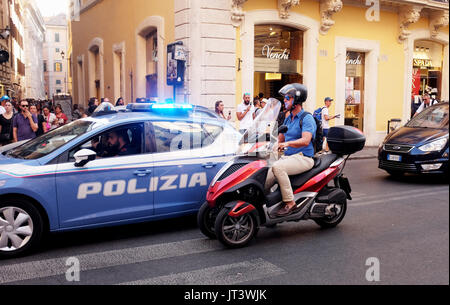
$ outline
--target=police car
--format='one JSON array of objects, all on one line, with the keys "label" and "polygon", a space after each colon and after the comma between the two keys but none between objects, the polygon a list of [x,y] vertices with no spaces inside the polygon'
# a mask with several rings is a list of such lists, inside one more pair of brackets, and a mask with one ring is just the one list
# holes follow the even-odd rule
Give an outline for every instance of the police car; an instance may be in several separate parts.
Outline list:
[{"label": "police car", "polygon": [[110,103],[100,105],[92,117],[78,120],[13,148],[7,147],[0,151],[0,257],[12,257],[29,251],[38,245],[44,233],[126,224],[181,216],[197,212],[204,201],[208,185],[224,164],[228,162],[237,149],[241,135],[226,121],[218,118],[215,113],[205,108],[186,104],[163,103],[159,104],[129,104],[126,110],[117,111]]}]

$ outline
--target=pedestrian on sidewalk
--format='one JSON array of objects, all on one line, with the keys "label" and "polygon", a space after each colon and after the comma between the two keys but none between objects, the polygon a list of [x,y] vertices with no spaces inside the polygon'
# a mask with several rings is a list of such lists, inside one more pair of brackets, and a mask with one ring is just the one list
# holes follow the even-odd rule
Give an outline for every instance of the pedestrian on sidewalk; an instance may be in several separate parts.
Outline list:
[{"label": "pedestrian on sidewalk", "polygon": [[36,116],[32,114],[29,110],[29,104],[27,100],[22,100],[19,105],[20,105],[20,113],[14,116],[13,123],[13,137],[15,142],[32,139],[36,137],[36,133],[38,129],[38,120]]},{"label": "pedestrian on sidewalk", "polygon": [[229,112],[228,117],[225,117],[224,112],[224,105],[223,101],[217,101],[215,104],[215,111],[218,116],[226,120],[231,120],[231,111]]},{"label": "pedestrian on sidewalk", "polygon": [[57,119],[57,123],[59,127],[67,124],[68,120],[67,116],[64,113],[60,104],[58,104],[55,108],[55,115]]},{"label": "pedestrian on sidewalk", "polygon": [[37,110],[37,106],[35,104],[31,104],[30,107],[30,112],[37,117],[38,121],[38,130],[36,131],[36,135],[37,137],[47,132],[46,123],[45,119],[44,119],[43,115],[39,114]]},{"label": "pedestrian on sidewalk", "polygon": [[43,114],[46,124],[46,128],[47,132],[58,127],[56,115],[50,111],[50,106],[46,105],[44,105],[43,108]]},{"label": "pedestrian on sidewalk", "polygon": [[10,100],[7,100],[4,104],[5,112],[2,114],[0,114],[0,146],[6,145],[12,143],[13,141],[13,119],[14,115],[13,110],[13,106]]},{"label": "pedestrian on sidewalk", "polygon": [[325,147],[325,152],[329,152],[329,149],[327,140],[330,127],[329,125],[329,121],[333,120],[340,117],[340,115],[330,116],[329,113],[329,109],[331,105],[334,100],[330,97],[326,97],[324,101],[325,105],[326,106],[322,108],[322,126],[324,139]]},{"label": "pedestrian on sidewalk", "polygon": [[237,118],[240,122],[240,126],[239,129],[242,134],[245,133],[246,130],[250,128],[253,122],[253,117],[254,107],[251,102],[251,97],[250,93],[245,93],[243,96],[243,102],[237,106]]}]

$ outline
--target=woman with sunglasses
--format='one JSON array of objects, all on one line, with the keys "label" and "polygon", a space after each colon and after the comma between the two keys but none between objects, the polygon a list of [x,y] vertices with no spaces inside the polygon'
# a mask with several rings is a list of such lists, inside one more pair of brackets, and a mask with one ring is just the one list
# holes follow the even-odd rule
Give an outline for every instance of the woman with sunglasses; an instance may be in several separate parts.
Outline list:
[{"label": "woman with sunglasses", "polygon": [[32,139],[36,137],[36,133],[38,130],[38,120],[36,116],[31,114],[29,110],[29,104],[27,100],[22,100],[19,105],[20,107],[20,113],[15,116],[13,120],[13,137],[15,142]]}]

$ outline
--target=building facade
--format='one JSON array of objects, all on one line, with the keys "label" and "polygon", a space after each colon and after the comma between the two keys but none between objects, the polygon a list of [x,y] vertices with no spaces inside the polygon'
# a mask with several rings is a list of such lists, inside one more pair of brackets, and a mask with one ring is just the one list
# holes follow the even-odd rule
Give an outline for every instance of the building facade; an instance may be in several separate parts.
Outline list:
[{"label": "building facade", "polygon": [[24,40],[25,64],[25,81],[26,85],[24,94],[24,98],[42,99],[46,99],[45,91],[44,76],[43,71],[44,67],[43,60],[43,46],[45,35],[45,29],[44,20],[39,10],[36,5],[34,0],[24,0],[25,39]]},{"label": "building facade", "polygon": [[24,40],[25,35],[24,16],[24,2],[21,0],[9,0],[8,3],[9,11],[10,41],[10,48],[11,52],[10,56],[11,72],[11,82],[12,88],[10,92],[11,97],[15,97],[19,100],[24,97],[26,85],[25,72],[25,63]]},{"label": "building facade", "polygon": [[11,55],[10,30],[9,4],[9,0],[0,0],[0,50],[3,54],[4,58],[0,64],[0,95],[11,95],[12,90],[11,73],[11,60],[10,62]]},{"label": "building facade", "polygon": [[69,79],[68,68],[70,60],[68,49],[68,19],[65,13],[56,16],[44,18],[46,30],[45,39],[43,50],[43,65],[45,88],[45,95],[50,99],[55,95],[63,95],[69,93]]},{"label": "building facade", "polygon": [[173,64],[166,47],[173,42],[182,42],[187,49],[185,83],[174,90],[176,99],[213,108],[216,100],[222,100],[233,115],[245,92],[257,95],[260,91],[267,97],[278,97],[277,91],[284,85],[291,82],[305,83],[309,91],[306,109],[311,111],[323,105],[324,97],[331,96],[336,100],[330,112],[342,114],[333,124],[357,126],[367,135],[367,145],[378,145],[386,134],[388,120],[399,117],[404,122],[410,118],[412,101],[425,92],[435,89],[440,100],[449,100],[448,75],[448,0],[416,0],[225,0],[173,0],[165,2],[138,0],[123,1],[101,0],[73,1],[78,9],[72,22],[75,100],[82,104],[94,96],[115,99],[122,95],[128,103],[138,97],[173,98],[173,87],[167,85],[167,71]]}]

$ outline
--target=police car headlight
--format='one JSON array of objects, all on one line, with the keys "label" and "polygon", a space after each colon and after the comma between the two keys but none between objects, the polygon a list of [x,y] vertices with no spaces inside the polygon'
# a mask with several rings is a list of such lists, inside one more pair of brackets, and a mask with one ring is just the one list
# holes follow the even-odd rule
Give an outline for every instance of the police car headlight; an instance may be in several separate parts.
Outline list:
[{"label": "police car headlight", "polygon": [[447,143],[448,139],[446,138],[442,138],[440,139],[439,139],[424,145],[419,147],[419,150],[426,152],[439,151],[443,149]]},{"label": "police car headlight", "polygon": [[233,161],[229,161],[228,163],[224,165],[220,171],[218,172],[214,178],[211,183],[211,186],[214,186],[217,182],[218,180],[229,167],[234,163]]}]

